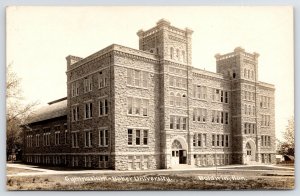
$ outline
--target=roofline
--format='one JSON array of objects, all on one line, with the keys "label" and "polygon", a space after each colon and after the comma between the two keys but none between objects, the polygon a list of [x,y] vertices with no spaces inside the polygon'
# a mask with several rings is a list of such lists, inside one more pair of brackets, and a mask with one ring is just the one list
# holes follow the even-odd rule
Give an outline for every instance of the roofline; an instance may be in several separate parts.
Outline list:
[{"label": "roofline", "polygon": [[68,97],[64,97],[50,102],[48,102],[48,106],[49,105],[60,102],[68,99],[66,98]]}]

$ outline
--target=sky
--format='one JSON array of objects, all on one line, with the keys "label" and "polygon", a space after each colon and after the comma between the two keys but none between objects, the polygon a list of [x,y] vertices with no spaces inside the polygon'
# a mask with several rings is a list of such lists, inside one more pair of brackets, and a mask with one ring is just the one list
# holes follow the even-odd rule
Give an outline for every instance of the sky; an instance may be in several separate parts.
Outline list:
[{"label": "sky", "polygon": [[275,94],[275,118],[276,136],[280,139],[289,119],[294,115],[294,46],[293,23],[293,8],[288,6],[266,7],[243,6],[235,7],[207,6],[156,7],[152,6],[142,7],[132,7],[128,6],[120,7],[36,7],[8,7],[7,12],[7,56],[6,60],[7,64],[12,64],[14,70],[22,80],[21,84],[25,102],[31,102],[38,101],[41,106],[49,102],[66,96],[66,56],[71,55],[86,57],[114,43],[138,49],[138,40],[137,31],[141,29],[146,30],[156,25],[157,20],[164,18],[171,22],[171,25],[183,29],[187,27],[193,30],[192,41],[192,65],[198,68],[216,72],[216,64],[214,56],[217,53],[223,54],[231,52],[239,46],[251,53],[256,52],[260,54],[258,61],[258,77],[260,81],[274,84],[276,89]]}]

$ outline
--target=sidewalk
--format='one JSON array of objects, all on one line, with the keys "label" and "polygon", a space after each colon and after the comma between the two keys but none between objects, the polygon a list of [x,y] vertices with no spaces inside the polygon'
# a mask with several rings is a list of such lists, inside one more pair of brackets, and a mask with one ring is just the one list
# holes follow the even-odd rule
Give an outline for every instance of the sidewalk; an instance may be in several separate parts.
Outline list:
[{"label": "sidewalk", "polygon": [[[256,166],[263,167],[269,168],[267,167],[289,170],[294,170],[294,168],[284,167],[273,165],[260,165],[262,164],[254,165],[235,165],[219,166],[192,168],[191,167],[185,168],[180,168],[152,170],[134,170],[130,171],[102,170],[83,170],[61,171],[50,169],[37,168],[33,165],[13,164],[8,163],[6,167],[10,167],[22,169],[33,170],[33,172],[19,172],[21,173],[6,175],[9,176],[27,176],[48,175],[60,175],[81,174],[114,174],[121,173],[119,174],[141,173],[156,173],[167,172],[167,173],[175,171],[212,171],[217,170],[222,171],[226,170],[235,171],[246,171],[242,168],[245,168],[254,167],[254,169],[250,169],[250,171],[269,171],[271,170],[255,169]],[[38,171],[39,172],[34,172],[34,171]]]}]

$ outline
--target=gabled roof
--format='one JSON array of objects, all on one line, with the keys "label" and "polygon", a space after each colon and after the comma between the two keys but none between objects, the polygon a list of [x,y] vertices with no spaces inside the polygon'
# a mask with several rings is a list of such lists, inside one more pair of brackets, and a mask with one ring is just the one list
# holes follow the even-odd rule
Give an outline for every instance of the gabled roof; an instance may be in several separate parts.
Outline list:
[{"label": "gabled roof", "polygon": [[48,103],[49,105],[42,107],[33,113],[32,117],[30,119],[27,123],[28,124],[30,124],[38,122],[55,118],[68,115],[67,114],[67,97],[54,101]]}]

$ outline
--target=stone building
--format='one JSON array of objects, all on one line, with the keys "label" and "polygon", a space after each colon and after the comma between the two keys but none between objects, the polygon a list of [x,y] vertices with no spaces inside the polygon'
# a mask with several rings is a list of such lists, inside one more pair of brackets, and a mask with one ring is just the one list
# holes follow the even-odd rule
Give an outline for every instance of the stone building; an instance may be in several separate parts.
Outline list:
[{"label": "stone building", "polygon": [[236,164],[275,163],[275,140],[274,85],[258,81],[258,53],[249,53],[237,46],[232,53],[215,55],[216,61],[216,73],[199,69],[192,66],[192,29],[180,29],[171,25],[169,21],[163,20],[158,21],[156,26],[146,31],[140,30],[137,34],[139,38],[139,50],[114,44],[107,47],[85,58],[73,56],[67,56],[67,98],[50,103],[43,112],[39,112],[37,116],[48,113],[43,119],[35,118],[24,127],[25,134],[24,138],[26,145],[24,152],[24,160],[29,163],[62,165],[74,167],[110,168],[118,170],[128,170],[170,168],[182,165],[202,166]]}]

